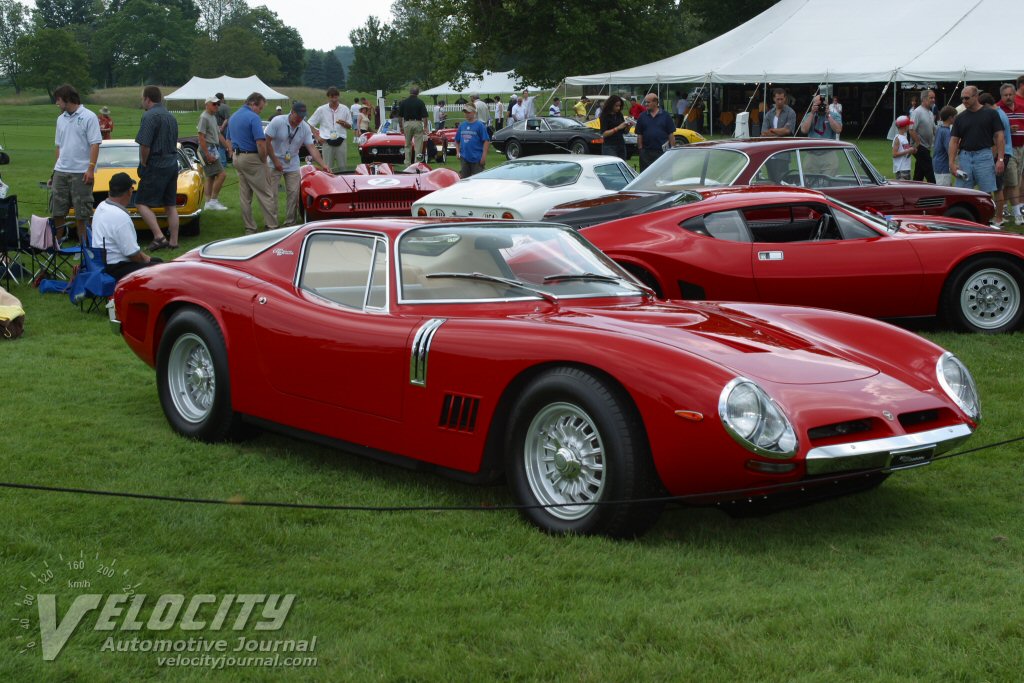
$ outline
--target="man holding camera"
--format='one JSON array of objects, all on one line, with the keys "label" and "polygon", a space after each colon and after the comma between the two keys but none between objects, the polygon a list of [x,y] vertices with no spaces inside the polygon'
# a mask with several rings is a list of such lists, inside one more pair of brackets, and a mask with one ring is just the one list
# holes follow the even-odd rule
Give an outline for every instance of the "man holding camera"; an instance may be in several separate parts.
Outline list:
[{"label": "man holding camera", "polygon": [[[817,138],[835,140],[842,131],[842,124],[841,115],[836,111],[829,111],[827,93],[823,87],[813,98],[810,111],[803,117],[800,126],[800,132],[807,135],[811,139]],[[805,173],[820,174],[827,176],[835,176],[838,172],[838,158],[832,149],[810,150],[803,165]]]}]

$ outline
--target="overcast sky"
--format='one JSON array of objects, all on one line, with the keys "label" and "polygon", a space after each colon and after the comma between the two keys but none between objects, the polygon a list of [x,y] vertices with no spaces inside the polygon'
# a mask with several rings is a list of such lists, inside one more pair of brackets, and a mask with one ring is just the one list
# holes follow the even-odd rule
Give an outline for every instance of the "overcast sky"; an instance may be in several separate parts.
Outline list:
[{"label": "overcast sky", "polygon": [[[363,7],[371,3],[355,0],[330,0],[324,3],[315,3],[298,0],[245,0],[251,6],[265,5],[277,14],[283,23],[299,31],[306,49],[330,50],[340,45],[350,45],[349,34],[353,29],[363,25],[370,15],[375,15],[385,23],[390,22],[390,0],[374,1],[372,10]],[[36,3],[32,0],[21,0],[21,3],[33,8]]]}]

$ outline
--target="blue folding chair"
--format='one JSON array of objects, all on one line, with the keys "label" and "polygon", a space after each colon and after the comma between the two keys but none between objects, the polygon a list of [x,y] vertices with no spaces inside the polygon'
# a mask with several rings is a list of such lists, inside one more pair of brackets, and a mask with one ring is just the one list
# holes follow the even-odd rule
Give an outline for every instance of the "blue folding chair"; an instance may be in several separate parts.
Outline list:
[{"label": "blue folding chair", "polygon": [[[70,285],[68,292],[71,302],[79,305],[80,309],[86,312],[92,312],[101,309],[113,294],[117,281],[105,271],[106,261],[106,253],[104,248],[91,246],[92,237],[90,229],[88,235],[88,245],[81,247],[81,265]],[[88,309],[85,308],[87,299],[89,303]]]}]

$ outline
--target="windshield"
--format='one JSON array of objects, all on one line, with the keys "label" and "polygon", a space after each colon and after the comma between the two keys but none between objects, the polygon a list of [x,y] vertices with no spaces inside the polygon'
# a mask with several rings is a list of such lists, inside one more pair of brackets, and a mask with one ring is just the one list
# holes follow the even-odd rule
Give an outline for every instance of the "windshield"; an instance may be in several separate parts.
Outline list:
[{"label": "windshield", "polygon": [[398,244],[398,271],[400,275],[400,299],[406,302],[442,301],[451,302],[490,300],[557,299],[565,298],[639,296],[642,291],[614,263],[573,230],[559,227],[517,224],[509,226],[438,226],[411,230],[401,237]]},{"label": "windshield", "polygon": [[139,164],[139,149],[137,144],[125,144],[123,145],[101,145],[97,159],[97,168],[136,168]]},{"label": "windshield", "polygon": [[472,176],[467,180],[472,181],[483,179],[495,179],[529,181],[536,182],[548,187],[573,183],[577,180],[582,170],[581,164],[568,162],[523,160],[524,161],[512,161]]},{"label": "windshield", "polygon": [[574,128],[584,127],[583,124],[572,119],[561,117],[545,117],[545,120],[551,129]]},{"label": "windshield", "polygon": [[884,231],[891,233],[896,233],[899,229],[899,224],[884,217],[855,207],[832,198],[833,203],[850,213],[860,218],[872,226]]},{"label": "windshield", "polygon": [[673,191],[683,186],[727,186],[732,184],[744,169],[749,161],[746,155],[734,150],[689,146],[672,150],[662,156],[624,189],[628,191],[653,191],[666,192]]}]

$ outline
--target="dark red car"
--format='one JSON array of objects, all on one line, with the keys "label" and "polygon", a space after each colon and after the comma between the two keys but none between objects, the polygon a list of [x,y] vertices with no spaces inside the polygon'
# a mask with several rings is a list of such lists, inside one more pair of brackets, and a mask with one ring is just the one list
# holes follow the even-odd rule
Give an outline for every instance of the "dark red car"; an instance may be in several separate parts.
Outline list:
[{"label": "dark red car", "polygon": [[359,164],[353,173],[334,174],[314,169],[310,164],[299,169],[301,175],[299,197],[302,214],[305,220],[319,220],[329,218],[409,215],[415,201],[438,189],[450,186],[459,181],[459,174],[448,168],[431,169],[427,164],[416,163],[397,173],[389,164]]},{"label": "dark red car", "polygon": [[920,182],[885,179],[853,144],[839,141],[802,138],[768,138],[697,143],[671,149],[619,193],[595,199],[564,204],[555,208],[545,216],[578,227],[672,206],[681,188],[744,185],[779,185],[805,187],[818,190],[847,204],[884,215],[899,214],[922,214],[953,217],[984,224],[991,222],[995,209],[993,199],[985,192]]},{"label": "dark red car", "polygon": [[881,318],[923,317],[940,314],[956,327],[977,332],[1007,332],[1021,327],[1024,284],[1024,236],[953,218],[900,215],[884,218],[860,210],[812,190],[770,186],[686,190],[675,194],[676,206],[583,228],[583,235],[642,281],[669,298],[749,301],[814,306]]},{"label": "dark red car", "polygon": [[[405,147],[405,137],[402,131],[392,128],[392,121],[386,119],[376,133],[371,133],[359,146],[360,160],[365,163],[382,162],[401,165],[404,161]],[[427,133],[426,151],[427,159],[439,163],[444,163],[449,153],[454,153],[454,140],[456,129],[448,128]]]}]

